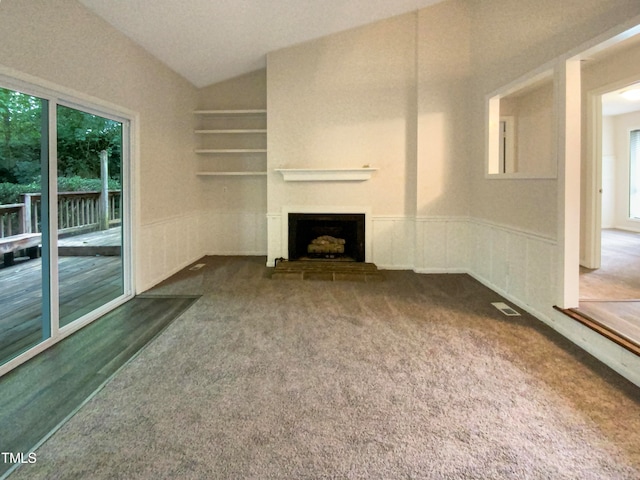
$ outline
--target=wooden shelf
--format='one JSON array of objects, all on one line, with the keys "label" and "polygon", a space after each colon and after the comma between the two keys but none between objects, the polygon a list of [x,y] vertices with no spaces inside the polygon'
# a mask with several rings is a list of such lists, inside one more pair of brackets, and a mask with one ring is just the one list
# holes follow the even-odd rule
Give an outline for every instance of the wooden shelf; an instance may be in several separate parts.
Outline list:
[{"label": "wooden shelf", "polygon": [[[207,170],[196,172],[196,176],[205,177],[266,177],[267,171],[261,171],[241,170],[245,168],[264,168],[262,164],[249,166],[237,164],[235,160],[242,159],[248,163],[258,159],[261,163],[267,152],[263,136],[267,135],[266,122],[266,109],[203,109],[194,111],[195,116],[199,116],[199,124],[194,131],[198,136],[198,148],[194,150],[196,154],[214,156],[211,160],[225,162],[233,159],[224,157],[224,155],[232,156],[237,155],[232,163],[226,165],[231,170],[222,170],[224,165],[213,166],[214,171]],[[236,138],[223,137],[230,134]],[[204,116],[210,116],[206,120]],[[201,165],[200,168],[208,168]]]},{"label": "wooden shelf", "polygon": [[210,154],[231,153],[265,153],[268,151],[265,149],[196,149],[195,152],[199,154]]},{"label": "wooden shelf", "polygon": [[217,129],[213,130],[195,130],[195,134],[266,134],[268,130],[264,129]]},{"label": "wooden shelf", "polygon": [[321,169],[274,169],[282,174],[284,181],[290,182],[293,181],[312,181],[316,182],[329,181],[365,181],[370,179],[374,172],[378,170],[377,168],[364,167],[362,168]]},{"label": "wooden shelf", "polygon": [[216,172],[197,172],[197,176],[266,176],[267,172],[265,171],[241,171],[231,172],[233,171],[223,172],[218,171]]},{"label": "wooden shelf", "polygon": [[254,115],[262,115],[266,114],[267,110],[265,109],[246,109],[242,110],[198,110],[194,111],[194,114],[199,115],[208,115],[231,116]]}]

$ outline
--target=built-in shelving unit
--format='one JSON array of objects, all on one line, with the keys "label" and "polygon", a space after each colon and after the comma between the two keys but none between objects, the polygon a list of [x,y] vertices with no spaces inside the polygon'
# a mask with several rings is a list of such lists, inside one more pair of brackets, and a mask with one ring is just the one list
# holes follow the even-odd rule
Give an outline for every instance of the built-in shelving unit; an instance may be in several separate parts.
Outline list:
[{"label": "built-in shelving unit", "polygon": [[266,109],[229,109],[225,110],[215,109],[210,110],[196,110],[194,113],[197,115],[205,115],[228,116],[241,116],[246,115],[250,116],[257,115],[266,115]]},{"label": "built-in shelving unit", "polygon": [[217,129],[213,130],[195,130],[195,134],[233,134],[256,133],[265,133],[266,135],[267,129],[230,129],[226,130],[222,129]]},{"label": "built-in shelving unit", "polygon": [[316,182],[339,181],[348,181],[352,182],[369,180],[378,169],[366,166],[361,168],[348,168],[326,169],[275,169],[282,174],[284,181],[291,182]]},{"label": "built-in shelving unit", "polygon": [[246,149],[234,148],[232,149],[195,149],[196,153],[203,154],[213,154],[220,153],[218,154],[227,153],[266,153],[267,149]]},{"label": "built-in shelving unit", "polygon": [[198,119],[199,128],[193,132],[199,137],[198,146],[194,151],[205,158],[207,163],[211,162],[211,167],[199,168],[197,176],[236,176],[241,177],[266,175],[266,109],[252,109],[222,110],[196,110],[194,113]]},{"label": "built-in shelving unit", "polygon": [[267,172],[265,171],[237,171],[233,172],[231,171],[227,172],[221,171],[202,171],[197,173],[198,176],[266,176]]}]

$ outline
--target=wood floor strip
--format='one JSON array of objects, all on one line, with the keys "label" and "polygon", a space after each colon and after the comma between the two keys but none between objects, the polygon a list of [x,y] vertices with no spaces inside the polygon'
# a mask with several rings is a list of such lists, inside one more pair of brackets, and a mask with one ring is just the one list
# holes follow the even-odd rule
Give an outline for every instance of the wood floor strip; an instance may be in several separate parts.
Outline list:
[{"label": "wood floor strip", "polygon": [[581,312],[576,311],[572,309],[563,309],[554,305],[554,308],[600,334],[634,354],[640,356],[640,345],[634,341],[623,336],[613,330]]},{"label": "wood floor strip", "polygon": [[[197,300],[198,296],[181,296],[177,297],[137,297],[90,324],[4,376],[0,380],[0,451],[27,453],[54,430],[95,392],[100,389],[110,377]],[[0,478],[11,465],[0,462]]]}]

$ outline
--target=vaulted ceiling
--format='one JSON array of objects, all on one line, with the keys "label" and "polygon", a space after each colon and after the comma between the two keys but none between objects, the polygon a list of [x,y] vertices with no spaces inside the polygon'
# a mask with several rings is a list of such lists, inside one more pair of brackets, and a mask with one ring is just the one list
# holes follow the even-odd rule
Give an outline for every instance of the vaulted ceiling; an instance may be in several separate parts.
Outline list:
[{"label": "vaulted ceiling", "polygon": [[443,0],[172,0],[79,0],[83,4],[196,86],[202,87],[252,71],[266,66],[266,56],[268,52],[429,6]]}]

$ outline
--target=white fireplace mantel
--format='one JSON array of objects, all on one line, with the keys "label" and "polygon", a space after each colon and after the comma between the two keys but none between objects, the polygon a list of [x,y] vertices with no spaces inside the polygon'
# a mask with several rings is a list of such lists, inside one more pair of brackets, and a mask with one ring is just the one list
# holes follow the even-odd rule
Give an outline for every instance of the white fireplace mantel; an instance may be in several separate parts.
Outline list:
[{"label": "white fireplace mantel", "polygon": [[365,181],[370,179],[373,173],[378,170],[377,168],[365,167],[360,168],[349,168],[327,169],[276,169],[274,170],[281,173],[285,181],[289,182],[296,181],[311,181],[315,182],[330,181]]}]

